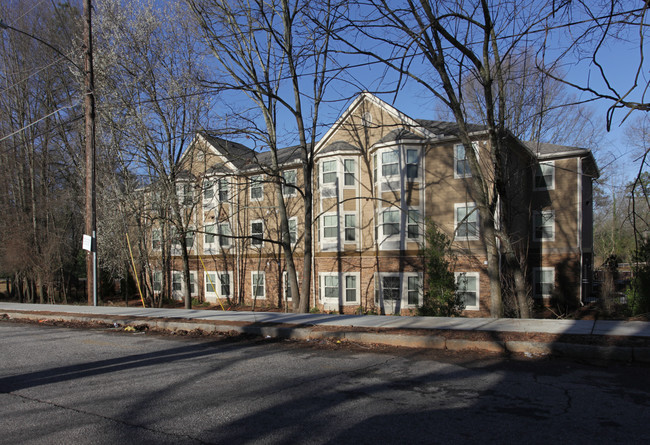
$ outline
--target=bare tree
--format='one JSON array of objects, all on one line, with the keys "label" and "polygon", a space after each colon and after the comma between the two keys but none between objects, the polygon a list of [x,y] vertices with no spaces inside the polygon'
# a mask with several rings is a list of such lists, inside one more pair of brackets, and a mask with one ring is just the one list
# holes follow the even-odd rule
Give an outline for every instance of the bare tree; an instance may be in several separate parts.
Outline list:
[{"label": "bare tree", "polygon": [[[309,2],[284,0],[269,2],[256,1],[188,0],[207,44],[211,49],[220,69],[231,78],[229,88],[246,94],[257,108],[264,123],[264,129],[253,128],[257,137],[271,152],[271,167],[269,173],[274,183],[277,207],[280,216],[281,236],[276,242],[281,243],[293,298],[294,311],[307,313],[309,306],[313,233],[312,226],[313,214],[311,209],[314,147],[316,141],[319,110],[329,78],[327,71],[331,33],[335,24],[334,6],[329,0],[315,6]],[[283,141],[297,141],[303,158],[303,186],[297,189],[304,201],[304,248],[302,285],[299,293],[295,263],[290,240],[287,209],[282,189],[285,185],[281,173],[282,166],[277,154]],[[288,134],[280,134],[284,126],[279,116],[287,111],[294,121]],[[306,91],[305,85],[311,85],[311,90]]]},{"label": "bare tree", "polygon": [[[349,23],[357,28],[359,38],[347,37],[346,42],[354,52],[368,55],[398,73],[400,81],[407,79],[417,82],[448,108],[458,125],[460,141],[464,144],[472,174],[471,189],[478,208],[487,259],[487,269],[490,282],[491,314],[498,317],[503,314],[499,261],[501,251],[505,254],[506,264],[513,274],[519,317],[529,317],[526,282],[521,260],[522,248],[511,224],[514,208],[508,204],[516,200],[511,191],[515,190],[509,170],[519,168],[510,157],[507,148],[510,138],[507,127],[509,119],[508,89],[514,84],[508,73],[507,65],[513,55],[525,53],[537,31],[543,30],[552,20],[560,20],[561,5],[555,3],[543,6],[531,3],[524,5],[507,2],[474,2],[407,0],[399,5],[383,0],[370,0],[372,11],[367,21]],[[465,99],[468,82],[475,82],[476,88],[475,94],[484,110],[484,123],[488,134],[487,156],[479,162],[472,147],[472,129],[468,124],[472,116],[467,109]],[[369,50],[355,42],[363,42],[373,38],[377,49]]]},{"label": "bare tree", "polygon": [[114,0],[106,0],[100,3],[96,31],[98,57],[97,82],[102,87],[100,110],[104,123],[104,131],[108,133],[120,133],[120,137],[114,139],[122,144],[120,152],[124,160],[141,179],[141,183],[163,202],[156,215],[168,240],[178,242],[183,263],[183,275],[186,285],[184,299],[186,309],[191,307],[189,254],[186,235],[194,230],[192,223],[194,209],[201,195],[192,175],[179,162],[184,152],[193,140],[196,130],[208,115],[209,105],[197,82],[198,75],[206,69],[201,63],[202,58],[183,7],[178,4],[158,5],[142,2],[126,3]]}]

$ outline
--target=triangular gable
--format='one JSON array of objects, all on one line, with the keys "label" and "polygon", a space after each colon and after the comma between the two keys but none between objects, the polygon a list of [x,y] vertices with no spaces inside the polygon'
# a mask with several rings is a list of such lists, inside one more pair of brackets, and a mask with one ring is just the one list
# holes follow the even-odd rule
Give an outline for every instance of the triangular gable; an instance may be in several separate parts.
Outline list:
[{"label": "triangular gable", "polygon": [[394,119],[399,122],[411,132],[421,135],[424,138],[436,138],[437,135],[428,130],[416,121],[371,93],[364,91],[359,95],[321,139],[316,145],[315,150],[316,154],[322,149],[332,143],[337,141],[336,133],[339,133],[346,123],[364,103],[366,101],[375,106],[383,112]]},{"label": "triangular gable", "polygon": [[[200,142],[206,149],[205,151],[201,150],[205,156],[209,156],[210,154],[217,157],[230,171],[236,171],[237,167],[230,161],[226,153],[224,153],[207,139],[203,134],[197,133],[190,144],[188,149],[183,153],[179,161],[179,165],[182,165],[187,162],[192,162],[187,159],[189,156],[198,157],[198,151],[197,146]],[[204,162],[197,159],[196,165],[202,165]],[[215,164],[214,162],[210,162],[210,166]]]}]

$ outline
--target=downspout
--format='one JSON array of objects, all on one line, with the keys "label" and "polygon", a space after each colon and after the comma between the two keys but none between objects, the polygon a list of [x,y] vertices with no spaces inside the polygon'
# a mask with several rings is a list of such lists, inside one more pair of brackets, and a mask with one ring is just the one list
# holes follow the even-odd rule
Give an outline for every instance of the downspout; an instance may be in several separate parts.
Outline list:
[{"label": "downspout", "polygon": [[580,306],[584,306],[583,297],[583,263],[582,226],[583,222],[582,209],[583,204],[582,183],[582,158],[577,158],[577,193],[578,197],[577,202],[577,241],[579,256],[580,271],[579,274],[579,294],[578,294]]},{"label": "downspout", "polygon": [[[240,231],[240,222],[242,206],[241,205],[241,196],[242,192],[241,187],[238,187],[237,194],[237,209],[236,213],[237,217],[236,226],[236,237],[233,241],[233,244],[235,252],[235,265],[234,270],[235,276],[233,285],[233,289],[231,291],[232,296],[236,295],[234,291],[234,286],[236,282],[239,287],[241,283],[240,278],[240,253],[241,244]],[[237,294],[242,295],[242,290],[238,288],[237,290]],[[239,180],[237,185],[240,186],[241,184]],[[239,176],[238,179],[242,179]],[[234,218],[232,218],[234,223]],[[243,188],[246,190],[246,187]],[[245,302],[245,296],[244,299]]]}]

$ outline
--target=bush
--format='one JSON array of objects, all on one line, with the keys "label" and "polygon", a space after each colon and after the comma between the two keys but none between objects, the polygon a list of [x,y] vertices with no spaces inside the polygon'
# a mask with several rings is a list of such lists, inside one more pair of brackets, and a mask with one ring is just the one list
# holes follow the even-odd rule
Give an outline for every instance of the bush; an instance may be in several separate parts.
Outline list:
[{"label": "bush", "polygon": [[451,240],[430,220],[427,224],[423,253],[426,285],[423,305],[418,308],[418,315],[425,316],[459,316],[465,307],[462,297],[456,292],[456,283],[454,275],[451,269],[451,262],[454,258],[451,248]]}]

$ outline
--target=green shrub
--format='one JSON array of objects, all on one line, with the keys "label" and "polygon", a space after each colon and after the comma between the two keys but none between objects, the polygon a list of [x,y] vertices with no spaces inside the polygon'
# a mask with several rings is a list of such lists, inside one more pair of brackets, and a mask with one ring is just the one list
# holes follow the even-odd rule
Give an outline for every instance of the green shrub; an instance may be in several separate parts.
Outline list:
[{"label": "green shrub", "polygon": [[423,249],[424,266],[426,287],[425,288],[423,305],[419,307],[417,313],[422,316],[459,316],[465,307],[462,297],[456,292],[456,283],[454,274],[451,269],[451,262],[454,258],[451,248],[451,241],[433,222],[428,221],[425,236],[425,245]]}]

